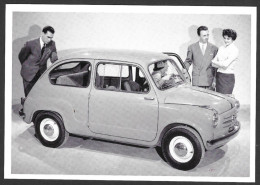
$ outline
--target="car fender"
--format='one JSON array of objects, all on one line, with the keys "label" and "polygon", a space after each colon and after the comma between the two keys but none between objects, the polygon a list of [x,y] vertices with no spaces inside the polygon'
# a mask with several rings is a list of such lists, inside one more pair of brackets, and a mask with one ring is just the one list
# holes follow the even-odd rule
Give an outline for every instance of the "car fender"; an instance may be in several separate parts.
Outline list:
[{"label": "car fender", "polygon": [[177,123],[193,129],[194,130],[198,133],[205,147],[207,141],[213,139],[214,134],[213,133],[212,119],[213,111],[201,107],[185,105],[171,104],[161,104],[160,107],[159,112],[158,135],[159,135],[157,139],[159,143],[161,138],[161,134],[165,132],[165,128],[168,128]]},{"label": "car fender", "polygon": [[205,153],[205,146],[203,142],[200,134],[193,128],[187,125],[180,123],[172,123],[174,124],[167,125],[163,130],[161,133],[159,138],[160,138],[157,144],[157,146],[160,146],[161,148],[161,143],[162,139],[166,132],[167,132],[172,129],[182,128],[187,130],[193,133],[199,141],[202,148],[202,158],[204,157]]},{"label": "car fender", "polygon": [[[35,117],[35,113],[36,114],[43,111],[54,112],[60,116],[63,121],[66,130],[70,133],[78,133],[81,129],[82,133],[79,134],[85,134],[88,127],[87,127],[86,123],[83,122],[79,120],[77,120],[74,114],[74,110],[71,104],[64,100],[60,99],[59,100],[55,99],[56,104],[60,106],[55,106],[54,104],[50,107],[51,106],[47,103],[49,102],[53,102],[55,100],[51,97],[47,98],[47,100],[45,96],[45,98],[41,100],[38,97],[37,102],[34,98],[30,98],[25,102],[30,105],[32,106],[25,106],[30,110],[26,110],[26,114],[30,115],[27,117],[26,115],[26,120],[24,120],[28,123],[32,122]],[[78,123],[76,124],[71,124],[73,123]],[[87,129],[82,129],[82,128],[86,128]]]}]

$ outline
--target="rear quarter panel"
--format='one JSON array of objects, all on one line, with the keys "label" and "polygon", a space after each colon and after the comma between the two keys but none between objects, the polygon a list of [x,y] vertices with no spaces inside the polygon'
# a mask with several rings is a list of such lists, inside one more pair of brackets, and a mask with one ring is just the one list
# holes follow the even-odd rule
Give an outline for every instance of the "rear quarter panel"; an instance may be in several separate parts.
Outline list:
[{"label": "rear quarter panel", "polygon": [[[45,73],[37,82],[33,88],[30,92],[25,102],[24,107],[24,111],[26,116],[24,121],[28,123],[32,122],[32,119],[35,112],[43,110],[46,111],[50,111],[58,113],[62,117],[66,130],[70,133],[76,133],[80,135],[87,135],[89,130],[88,129],[88,110],[83,114],[75,111],[75,104],[81,104],[80,99],[76,100],[72,98],[70,93],[59,92],[62,88],[58,91],[54,84],[53,86],[49,81],[49,76]],[[84,92],[85,88],[79,89],[75,88],[74,93],[80,95]]]}]

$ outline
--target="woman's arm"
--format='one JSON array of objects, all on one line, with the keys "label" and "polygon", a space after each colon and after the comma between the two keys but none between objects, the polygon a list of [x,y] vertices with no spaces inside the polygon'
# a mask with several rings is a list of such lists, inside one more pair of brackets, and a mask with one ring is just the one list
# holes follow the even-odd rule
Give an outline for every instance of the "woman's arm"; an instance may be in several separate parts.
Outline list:
[{"label": "woman's arm", "polygon": [[223,67],[217,64],[219,63],[215,62],[213,63],[212,61],[212,67],[218,68],[222,68]]},{"label": "woman's arm", "polygon": [[237,59],[239,51],[238,53],[238,49],[234,49],[229,55],[227,58],[228,59],[216,61],[213,62],[213,61],[211,62],[215,65],[219,66],[221,68],[226,69],[233,61]]}]

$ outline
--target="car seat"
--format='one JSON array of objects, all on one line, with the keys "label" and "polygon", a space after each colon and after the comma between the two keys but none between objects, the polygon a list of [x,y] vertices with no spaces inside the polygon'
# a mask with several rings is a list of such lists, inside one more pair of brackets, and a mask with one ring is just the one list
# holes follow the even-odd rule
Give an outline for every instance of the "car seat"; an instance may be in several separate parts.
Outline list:
[{"label": "car seat", "polygon": [[132,81],[125,81],[123,84],[125,90],[130,92],[133,91],[137,91],[137,92],[141,90],[141,86],[136,82]]}]

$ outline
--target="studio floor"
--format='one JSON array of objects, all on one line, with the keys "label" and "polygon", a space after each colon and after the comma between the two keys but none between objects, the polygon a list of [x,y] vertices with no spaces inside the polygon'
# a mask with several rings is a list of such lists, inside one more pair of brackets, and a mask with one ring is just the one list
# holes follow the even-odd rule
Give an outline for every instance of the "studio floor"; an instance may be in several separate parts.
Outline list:
[{"label": "studio floor", "polygon": [[28,174],[87,175],[118,175],[141,176],[197,176],[220,177],[249,177],[250,173],[250,111],[249,106],[241,106],[237,119],[241,122],[241,129],[239,135],[226,145],[213,151],[207,151],[200,164],[195,169],[188,171],[182,171],[172,168],[162,159],[160,151],[155,148],[149,148],[139,147],[104,141],[92,139],[85,139],[70,136],[67,142],[60,148],[56,149],[44,147],[34,136],[34,128],[33,124],[26,124],[18,115],[19,106],[19,101],[13,101],[12,122],[11,168],[11,174]]}]

